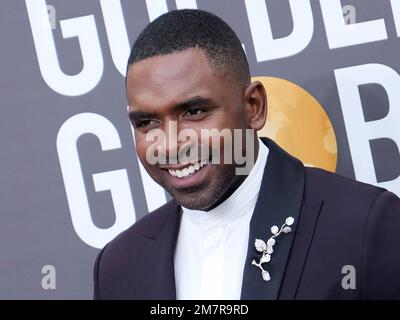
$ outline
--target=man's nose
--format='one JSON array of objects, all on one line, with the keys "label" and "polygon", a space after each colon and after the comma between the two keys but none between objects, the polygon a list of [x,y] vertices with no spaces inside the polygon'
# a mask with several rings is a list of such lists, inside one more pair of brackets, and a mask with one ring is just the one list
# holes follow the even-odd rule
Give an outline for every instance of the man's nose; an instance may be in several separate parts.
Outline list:
[{"label": "man's nose", "polygon": [[178,154],[181,143],[178,139],[178,125],[176,121],[170,120],[172,121],[166,121],[163,127],[164,133],[164,141],[162,142],[161,151],[165,156],[167,163],[175,164],[178,163]]},{"label": "man's nose", "polygon": [[162,143],[162,151],[168,164],[177,164],[183,162],[191,161],[190,157],[198,157],[197,142],[198,137],[196,132],[187,128],[180,128],[179,124],[175,121],[170,121],[163,127],[164,133],[164,140]]}]

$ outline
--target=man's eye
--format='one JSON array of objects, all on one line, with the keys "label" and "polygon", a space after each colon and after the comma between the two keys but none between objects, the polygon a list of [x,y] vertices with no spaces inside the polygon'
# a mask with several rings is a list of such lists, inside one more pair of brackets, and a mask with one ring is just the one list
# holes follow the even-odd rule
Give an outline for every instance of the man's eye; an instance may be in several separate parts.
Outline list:
[{"label": "man's eye", "polygon": [[200,114],[204,113],[204,111],[200,109],[190,109],[185,113],[185,117],[186,115],[189,116],[193,116],[202,115]]},{"label": "man's eye", "polygon": [[138,121],[135,125],[136,128],[143,128],[151,126],[157,124],[157,121],[153,120],[140,120],[142,121]]}]

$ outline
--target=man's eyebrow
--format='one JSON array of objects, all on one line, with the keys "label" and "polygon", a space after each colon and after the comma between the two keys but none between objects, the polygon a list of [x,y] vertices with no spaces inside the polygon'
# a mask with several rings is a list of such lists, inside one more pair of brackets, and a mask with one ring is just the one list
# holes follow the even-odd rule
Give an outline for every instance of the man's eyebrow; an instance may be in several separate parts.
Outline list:
[{"label": "man's eyebrow", "polygon": [[141,119],[150,118],[155,118],[156,116],[156,114],[147,112],[137,111],[128,111],[128,113],[129,119],[133,121]]},{"label": "man's eyebrow", "polygon": [[[173,111],[185,110],[191,108],[191,107],[202,106],[208,105],[211,106],[215,105],[212,101],[211,99],[205,98],[198,96],[193,97],[185,101],[184,101],[177,104],[173,107]],[[154,113],[139,111],[128,111],[128,115],[131,121],[140,120],[138,119],[156,118],[158,114]]]},{"label": "man's eyebrow", "polygon": [[214,104],[211,99],[205,98],[199,96],[195,96],[195,97],[189,99],[176,105],[175,104],[174,110],[182,110],[189,109],[189,108],[197,106],[214,105]]}]

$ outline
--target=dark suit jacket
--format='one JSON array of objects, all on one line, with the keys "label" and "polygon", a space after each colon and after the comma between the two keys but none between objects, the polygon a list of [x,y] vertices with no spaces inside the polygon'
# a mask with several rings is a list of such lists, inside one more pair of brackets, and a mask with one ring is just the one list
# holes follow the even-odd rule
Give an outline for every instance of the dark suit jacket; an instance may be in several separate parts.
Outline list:
[{"label": "dark suit jacket", "polygon": [[[269,154],[259,195],[250,225],[250,234],[241,295],[241,299],[363,299],[400,298],[400,199],[384,189],[365,184],[330,173],[320,169],[304,167],[301,162],[288,154],[271,140],[263,138],[263,142],[269,147]],[[180,223],[181,209],[174,199],[155,211],[146,215],[108,244],[98,255],[94,270],[94,298],[99,299],[175,299],[174,252]],[[259,260],[260,255],[255,249],[253,241],[257,238],[266,240],[271,236],[270,229],[272,225],[281,226],[289,215],[295,218],[294,231],[277,240],[271,262],[265,267],[271,273],[271,280],[266,282],[261,279],[260,270],[250,264],[253,259]],[[342,268],[349,265],[355,268],[355,289],[343,289],[342,282],[347,273],[342,274]]]}]

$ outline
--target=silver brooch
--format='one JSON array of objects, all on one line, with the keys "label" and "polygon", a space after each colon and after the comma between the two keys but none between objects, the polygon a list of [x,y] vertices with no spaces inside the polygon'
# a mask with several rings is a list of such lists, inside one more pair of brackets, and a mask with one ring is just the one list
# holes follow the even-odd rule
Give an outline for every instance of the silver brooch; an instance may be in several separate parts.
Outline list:
[{"label": "silver brooch", "polygon": [[271,227],[271,232],[273,235],[269,238],[267,243],[260,239],[255,239],[255,247],[257,251],[263,253],[258,263],[254,260],[252,261],[252,265],[257,266],[261,271],[263,280],[268,281],[271,279],[269,272],[264,269],[262,265],[271,261],[271,256],[273,252],[273,248],[276,242],[275,239],[283,233],[286,234],[291,232],[292,230],[290,226],[294,223],[294,217],[288,217],[285,222],[280,229],[275,225]]}]

